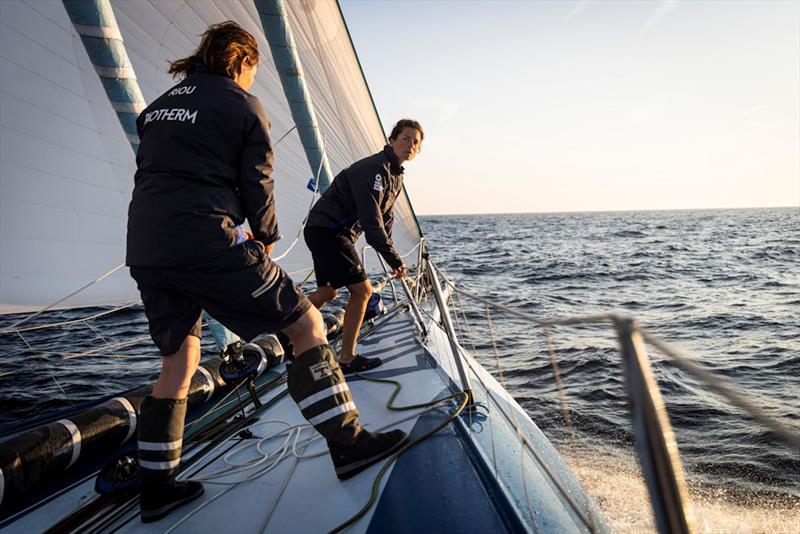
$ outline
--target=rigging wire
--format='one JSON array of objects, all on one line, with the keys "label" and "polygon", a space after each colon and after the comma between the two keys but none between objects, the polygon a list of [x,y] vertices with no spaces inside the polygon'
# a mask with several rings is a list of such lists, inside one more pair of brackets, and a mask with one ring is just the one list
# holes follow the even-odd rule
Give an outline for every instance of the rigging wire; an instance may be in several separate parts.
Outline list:
[{"label": "rigging wire", "polygon": [[60,322],[34,326],[18,329],[10,329],[0,330],[0,334],[13,334],[19,332],[26,332],[44,329],[54,328],[71,324],[84,322],[90,320],[109,315],[142,303],[140,299],[121,306],[85,317]]},{"label": "rigging wire", "polygon": [[323,143],[322,154],[318,168],[314,180],[314,188],[309,206],[305,216],[300,225],[297,234],[295,238],[288,248],[280,255],[271,259],[274,263],[286,257],[289,253],[299,241],[304,229],[311,211],[314,205],[317,194],[319,190],[319,180],[323,164],[327,156],[326,154],[325,135],[323,131]]},{"label": "rigging wire", "polygon": [[[325,449],[311,453],[304,452],[309,445],[323,439],[308,422],[294,425],[282,420],[271,419],[257,422],[258,425],[278,424],[284,427],[264,437],[243,442],[226,453],[222,458],[225,467],[199,476],[186,477],[183,473],[179,478],[193,480],[215,485],[227,486],[224,490],[210,498],[191,510],[165,531],[165,534],[172,532],[192,516],[229,491],[244,483],[257,479],[273,470],[285,459],[292,458],[297,462],[304,459],[313,458],[327,454]],[[461,406],[436,428],[408,443],[386,459],[383,467],[376,476],[372,488],[372,495],[366,504],[353,517],[332,531],[336,533],[361,518],[374,503],[381,478],[394,460],[411,447],[436,433],[459,415],[466,404],[466,394],[459,392],[434,401],[407,406],[396,406],[392,404],[402,386],[397,382],[389,380],[372,378],[355,373],[365,380],[386,383],[393,383],[396,387],[386,404],[386,408],[393,411],[423,410],[409,416],[388,423],[372,431],[380,431],[439,408],[460,396],[464,397]],[[288,484],[286,479],[281,490],[274,499],[264,523],[264,529]],[[242,461],[235,460],[236,456],[248,451],[256,453],[256,457]],[[277,448],[266,450],[266,445],[273,440],[281,440]],[[244,477],[234,480],[224,480],[232,475],[245,473]],[[301,440],[302,433],[308,429],[312,434]]]},{"label": "rigging wire", "polygon": [[[709,385],[719,394],[733,404],[737,406],[774,433],[783,441],[792,447],[800,448],[800,435],[782,422],[769,416],[762,408],[743,397],[729,384],[723,379],[701,366],[691,358],[659,338],[643,329],[639,328],[643,338],[669,358],[671,362],[693,377]],[[510,314],[543,327],[558,325],[578,325],[607,322],[615,324],[622,318],[613,314],[604,314],[561,319],[541,320],[529,314],[491,300],[457,288],[450,281],[445,278],[446,283],[455,291],[467,297],[504,311]]]},{"label": "rigging wire", "polygon": [[[44,366],[48,371],[48,372],[58,388],[61,390],[62,394],[66,396],[66,392],[56,378],[49,366],[45,364]],[[20,331],[16,333],[28,348],[30,350],[35,353],[38,353],[39,351],[34,350],[28,341],[27,341]],[[43,354],[39,353],[41,358],[44,362]]]},{"label": "rigging wire", "polygon": [[385,407],[392,411],[403,411],[427,407],[430,411],[435,405],[462,397],[461,401],[454,411],[445,418],[439,425],[415,439],[411,440],[397,451],[388,457],[373,480],[369,499],[358,512],[332,530],[329,534],[335,534],[343,531],[363,517],[371,508],[377,499],[380,482],[390,466],[405,452],[412,447],[439,432],[460,415],[467,406],[470,396],[463,390],[432,402],[406,406],[395,407],[391,404],[399,393],[402,386],[399,382],[393,380],[372,378],[361,374],[353,373],[366,380],[381,383],[394,384],[395,388]]},{"label": "rigging wire", "polygon": [[66,296],[51,304],[11,325],[8,330],[15,331],[18,327],[27,322],[58,305],[104,279],[123,267],[125,266],[125,263],[123,262],[94,280],[88,283]]},{"label": "rigging wire", "polygon": [[574,431],[568,409],[564,387],[561,376],[559,363],[555,353],[554,347],[550,333],[549,327],[545,325],[541,327],[545,337],[547,349],[550,360],[554,378],[557,385],[563,415],[565,424],[572,431],[574,439]]},{"label": "rigging wire", "polygon": [[[120,269],[126,266],[125,261],[100,276],[94,280],[82,286],[68,295],[23,318],[4,330],[0,331],[0,334],[13,333],[20,329],[18,327],[37,317],[43,313],[64,302],[106,278]],[[132,305],[140,303],[141,301],[134,302],[94,316],[87,318],[50,325],[45,325],[29,328],[29,330],[45,328],[67,324],[105,315],[128,307]],[[292,131],[296,129],[296,124],[274,143],[273,148],[286,138]],[[317,192],[319,176],[321,166],[317,173],[315,190],[312,196],[312,207],[313,205],[313,199]],[[294,245],[297,241],[297,239],[283,255],[273,260],[276,261],[284,257]],[[305,220],[301,226],[301,233]]]},{"label": "rigging wire", "polygon": [[[520,471],[525,497],[526,506],[532,526],[536,530],[536,525],[528,491],[527,478],[525,475],[524,462],[524,447],[520,446]],[[477,349],[474,344],[473,337],[465,311],[465,308],[457,291],[455,294],[462,313],[464,322],[472,348],[473,354],[477,354]],[[490,336],[495,352],[495,357],[499,374],[501,378],[501,385],[506,388],[505,384],[502,382],[503,376],[498,352],[494,334],[491,328],[491,322],[489,322],[490,328]],[[522,435],[515,415],[512,415],[513,419],[513,426],[520,441],[522,444]],[[493,435],[492,437],[492,446],[494,446]],[[459,314],[455,313],[456,319]]]}]

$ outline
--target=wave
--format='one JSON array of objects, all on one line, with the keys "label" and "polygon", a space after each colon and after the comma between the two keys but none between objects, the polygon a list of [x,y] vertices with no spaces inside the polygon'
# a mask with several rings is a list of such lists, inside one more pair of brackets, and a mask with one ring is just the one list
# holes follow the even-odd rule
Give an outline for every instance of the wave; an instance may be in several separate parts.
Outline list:
[{"label": "wave", "polygon": [[[740,390],[792,424],[800,424],[795,378],[800,374],[800,288],[791,277],[797,267],[800,219],[796,210],[743,210],[739,211],[518,215],[419,218],[434,260],[458,286],[543,318],[576,316],[616,310],[640,319],[650,331],[685,350],[724,376]],[[651,350],[654,369],[676,432],[704,529],[716,531],[783,531],[798,518],[799,503],[788,513],[783,500],[768,501],[766,494],[787,495],[791,487],[774,473],[796,474],[800,469],[771,436]],[[25,334],[32,350],[17,336],[0,335],[3,369],[15,374],[0,377],[0,423],[151,381],[160,361],[147,335],[147,323],[140,305],[91,322],[111,343],[142,335],[146,340],[125,348],[125,359],[109,358],[109,350],[65,361],[62,353],[102,348],[104,342],[80,324],[48,334]],[[633,443],[616,336],[610,325],[552,328],[550,332],[576,437],[574,444],[588,486],[595,476],[604,512],[613,509],[612,530],[632,531],[651,520],[637,515],[647,508],[635,506],[634,487],[641,480],[623,463],[616,464],[616,451]],[[493,311],[494,331],[506,384],[533,419],[561,444],[570,443],[542,329]],[[485,310],[463,299],[472,335],[462,341],[491,372],[497,374],[493,344],[485,324]],[[53,311],[42,322],[63,321],[103,310]],[[0,328],[8,327],[21,316],[0,317]],[[215,353],[211,339],[203,338],[204,355]],[[776,503],[774,518],[765,512],[764,502]]]}]

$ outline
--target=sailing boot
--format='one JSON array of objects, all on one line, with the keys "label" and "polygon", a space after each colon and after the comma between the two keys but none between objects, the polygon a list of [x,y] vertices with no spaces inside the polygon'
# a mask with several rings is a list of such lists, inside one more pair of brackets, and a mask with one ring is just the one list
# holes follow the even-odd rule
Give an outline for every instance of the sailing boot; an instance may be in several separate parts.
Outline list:
[{"label": "sailing boot", "polygon": [[387,433],[372,433],[362,429],[359,423],[358,411],[343,375],[336,361],[334,349],[329,345],[321,345],[298,355],[288,372],[288,389],[304,416],[327,441],[337,476],[341,480],[349,478],[390,455],[403,446],[407,439],[406,433],[398,429]]},{"label": "sailing boot", "polygon": [[156,399],[148,395],[141,404],[138,432],[139,465],[142,473],[140,506],[142,522],[153,522],[163,517],[179,506],[195,499],[203,494],[203,486],[199,482],[187,481],[176,481],[175,478],[179,471],[185,415],[187,407],[187,399]]}]

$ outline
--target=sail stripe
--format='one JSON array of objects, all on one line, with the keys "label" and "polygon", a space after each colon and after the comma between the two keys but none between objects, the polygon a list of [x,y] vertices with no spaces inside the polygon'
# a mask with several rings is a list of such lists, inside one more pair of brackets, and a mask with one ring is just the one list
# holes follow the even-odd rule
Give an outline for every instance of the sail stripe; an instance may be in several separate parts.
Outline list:
[{"label": "sail stripe", "polygon": [[347,402],[347,403],[339,405],[322,413],[315,417],[307,419],[313,425],[317,425],[336,417],[347,412],[356,410],[356,406],[354,402]]},{"label": "sail stripe", "polygon": [[55,422],[63,425],[70,432],[72,453],[70,462],[65,469],[69,469],[79,458],[81,449],[81,442],[82,440],[80,431],[74,423],[68,419],[62,419]]},{"label": "sail stripe", "polygon": [[349,388],[346,381],[317,392],[298,403],[299,408],[303,410],[315,403],[339,393],[346,391],[349,392]]},{"label": "sail stripe", "polygon": [[274,63],[279,73],[282,86],[309,164],[312,174],[317,180],[320,193],[324,192],[332,182],[333,177],[311,97],[304,76],[302,66],[288,18],[288,13],[283,0],[273,0],[268,2],[260,1],[255,2],[264,34],[269,44]]},{"label": "sail stripe", "polygon": [[125,79],[136,79],[136,77],[133,69],[129,67],[108,67],[95,65],[94,68],[95,72],[102,78]]},{"label": "sail stripe", "polygon": [[121,102],[111,101],[112,108],[117,112],[132,113],[139,114],[146,108],[146,104],[143,102]]},{"label": "sail stripe", "polygon": [[75,30],[79,35],[95,71],[100,78],[108,98],[112,105],[128,102],[132,108],[122,110],[114,108],[133,150],[138,151],[139,138],[132,139],[130,135],[136,132],[135,122],[138,108],[145,105],[145,100],[137,82],[133,66],[128,56],[111,4],[109,0],[87,0],[82,2],[64,2],[64,6]]},{"label": "sail stripe", "polygon": [[118,27],[98,26],[92,26],[77,24],[73,24],[74,28],[79,35],[98,38],[122,40],[122,37]]}]

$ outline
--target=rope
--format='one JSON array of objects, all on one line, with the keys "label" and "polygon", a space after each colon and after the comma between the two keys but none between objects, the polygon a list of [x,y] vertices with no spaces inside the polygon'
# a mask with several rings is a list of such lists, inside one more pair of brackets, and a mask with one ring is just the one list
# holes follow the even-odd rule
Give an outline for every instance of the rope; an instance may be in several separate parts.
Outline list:
[{"label": "rope", "polygon": [[[526,506],[532,526],[535,530],[535,524],[534,515],[531,506],[524,466],[524,448],[520,446],[520,472],[523,484],[523,489],[525,496]],[[489,331],[501,385],[507,391],[500,362],[499,354],[488,308],[487,305],[487,320],[489,327]],[[513,421],[512,424],[519,439],[522,443],[522,433],[515,415],[512,414]],[[464,321],[469,329],[469,325],[466,315],[464,312],[464,307],[459,294],[455,293],[462,311]],[[477,355],[477,350],[472,342],[473,349],[473,353]],[[492,436],[493,456],[494,454],[494,436]],[[497,478],[497,470],[495,465],[496,477]],[[468,337],[472,338],[471,332]],[[485,389],[485,384],[481,383]]]},{"label": "rope", "polygon": [[[104,279],[126,265],[123,262],[104,274],[57,301],[20,320],[7,329],[0,331],[0,334],[4,334],[13,333],[19,330],[24,331],[54,327],[81,321],[91,319],[112,313],[139,303],[142,301],[136,301],[107,312],[100,313],[90,317],[57,323],[50,325],[44,325],[21,330],[18,327],[78,294]],[[296,128],[296,124],[282,136],[272,147],[276,146],[292,132]],[[283,255],[273,260],[276,261],[283,258],[291,249],[297,241],[295,238],[295,241]],[[319,174],[318,170],[316,182],[318,184]],[[314,195],[316,195],[318,185],[315,188]],[[301,233],[305,220],[301,226]],[[313,205],[313,195],[312,197],[312,207]]]},{"label": "rope", "polygon": [[[800,448],[800,435],[785,424],[769,416],[762,408],[748,400],[737,392],[729,383],[698,364],[690,357],[684,354],[656,336],[640,328],[639,330],[646,341],[658,349],[669,358],[672,363],[693,377],[707,384],[730,403],[738,407],[754,419],[772,431],[778,437],[787,444],[795,448]],[[526,313],[457,288],[441,274],[447,284],[456,292],[525,320],[543,327],[558,325],[574,325],[609,322],[615,324],[623,319],[615,314],[605,314],[562,319],[542,320]],[[440,270],[434,266],[440,274]]]},{"label": "rope", "polygon": [[[308,446],[323,438],[307,423],[292,425],[283,420],[274,419],[257,422],[259,425],[278,424],[284,427],[262,438],[245,441],[231,450],[221,458],[226,467],[189,479],[229,487],[197,506],[182,517],[164,533],[170,533],[196,513],[241,484],[257,479],[273,470],[285,459],[293,458],[298,462],[304,459],[317,457],[326,454],[327,450],[306,454],[305,450]],[[412,446],[436,433],[461,413],[467,401],[466,393],[460,392],[432,402],[406,406],[392,406],[393,402],[402,387],[398,382],[373,378],[355,373],[365,380],[395,384],[396,388],[386,403],[387,410],[396,411],[405,411],[426,408],[422,411],[389,423],[374,431],[379,431],[431,411],[443,404],[459,396],[465,397],[460,407],[435,429],[410,442],[387,458],[383,467],[376,477],[372,487],[372,494],[366,505],[345,523],[336,528],[333,532],[339,531],[364,515],[374,503],[380,480],[393,461]],[[265,529],[279,499],[289,484],[285,481],[277,495],[263,524]],[[244,452],[257,453],[256,457],[248,460],[238,461],[234,458]],[[281,441],[277,447],[267,450],[267,444],[276,440]],[[245,474],[242,478],[231,480],[224,479],[237,474]],[[309,429],[313,434],[301,439],[302,433]]]},{"label": "rope", "polygon": [[392,406],[391,403],[400,391],[401,386],[399,382],[383,379],[370,378],[364,375],[358,375],[370,381],[395,384],[395,388],[386,406],[389,410],[396,411],[409,410],[427,406],[433,407],[432,405],[455,399],[461,396],[461,402],[457,409],[442,422],[430,431],[409,442],[393,454],[389,456],[373,480],[369,499],[358,512],[329,532],[335,534],[343,531],[361,519],[371,508],[377,499],[380,482],[388,469],[400,455],[412,447],[437,433],[460,415],[468,403],[469,397],[466,392],[461,391],[438,400],[433,403],[424,403],[411,406],[397,407]]},{"label": "rope", "polygon": [[773,432],[778,437],[796,450],[800,450],[800,434],[768,415],[763,409],[740,394],[727,382],[701,366],[691,358],[672,347],[656,336],[640,329],[643,338],[672,360],[673,364],[695,378],[708,384],[720,395],[734,405],[738,407]]},{"label": "rope", "polygon": [[[486,384],[477,372],[468,358],[463,359],[472,374],[478,381],[482,385],[487,396],[495,405],[499,412],[504,416],[506,420],[514,429],[520,441],[528,450],[533,458],[537,461],[553,484],[561,494],[564,499],[583,522],[592,532],[596,531],[590,518],[586,516],[573,499],[571,492],[563,486],[560,479],[555,475],[547,464],[540,456],[528,439],[522,432],[514,416],[510,416],[504,409],[502,404],[496,400],[491,390]],[[461,346],[458,351],[461,352]]]},{"label": "rope", "polygon": [[[44,366],[48,371],[48,372],[58,388],[61,390],[62,394],[66,395],[65,391],[58,381],[50,368],[50,366],[46,365],[46,360]],[[24,343],[28,348],[30,350],[35,353],[39,353],[42,360],[44,360],[42,353],[33,349],[29,342],[24,337],[21,332],[17,332],[17,334]]]},{"label": "rope", "polygon": [[559,396],[565,423],[570,430],[573,430],[567,404],[564,388],[561,377],[560,369],[550,334],[548,326],[543,326],[542,329],[546,339],[546,343],[555,381],[559,392]]},{"label": "rope", "polygon": [[77,319],[43,325],[27,327],[20,329],[12,329],[0,330],[0,334],[13,334],[19,332],[27,332],[36,330],[53,328],[76,323],[80,323],[115,313],[124,309],[126,309],[141,303],[139,299],[138,301],[133,301],[125,305],[89,316]]},{"label": "rope", "polygon": [[289,253],[299,241],[306,224],[311,211],[314,205],[317,194],[319,190],[319,180],[322,168],[326,158],[325,149],[325,135],[323,132],[323,140],[322,155],[320,159],[320,163],[315,177],[314,188],[309,206],[305,216],[300,225],[296,237],[287,249],[280,255],[272,259],[272,261],[276,262],[286,257]]},{"label": "rope", "polygon": [[285,139],[291,132],[295,130],[297,126],[296,127],[296,124],[291,128],[276,141],[272,146],[273,149]]},{"label": "rope", "polygon": [[19,326],[29,321],[56,306],[62,303],[95,284],[101,281],[126,265],[124,262],[105,273],[96,279],[86,284],[80,288],[57,301],[28,316],[13,324],[8,330],[12,331],[16,331]]},{"label": "rope", "polygon": [[315,270],[312,268],[301,283],[300,283],[298,287],[301,288],[307,283],[313,274],[314,274]]}]

